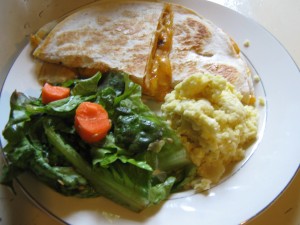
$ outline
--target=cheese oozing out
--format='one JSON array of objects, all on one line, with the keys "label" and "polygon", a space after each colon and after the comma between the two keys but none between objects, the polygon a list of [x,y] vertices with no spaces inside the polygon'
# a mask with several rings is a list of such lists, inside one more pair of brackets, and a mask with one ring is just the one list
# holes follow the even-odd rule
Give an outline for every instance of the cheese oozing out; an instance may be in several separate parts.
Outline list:
[{"label": "cheese oozing out", "polygon": [[173,15],[170,4],[165,4],[165,6],[161,16],[159,20],[153,46],[147,66],[145,75],[143,81],[143,91],[148,95],[153,97],[159,101],[163,101],[166,94],[172,90],[172,76],[171,63],[169,59],[169,54],[172,48],[173,26]]}]

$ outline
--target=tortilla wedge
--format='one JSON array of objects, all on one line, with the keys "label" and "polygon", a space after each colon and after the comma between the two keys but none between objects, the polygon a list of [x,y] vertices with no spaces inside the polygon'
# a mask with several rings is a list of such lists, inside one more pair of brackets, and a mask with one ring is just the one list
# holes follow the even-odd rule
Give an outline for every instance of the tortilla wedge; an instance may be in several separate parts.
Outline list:
[{"label": "tortilla wedge", "polygon": [[172,49],[169,56],[172,65],[173,85],[181,81],[192,74],[199,72],[208,73],[222,76],[232,83],[243,96],[244,103],[254,103],[254,91],[252,78],[250,70],[246,62],[241,58],[239,48],[232,38],[213,23],[207,19],[198,15],[193,11],[179,5],[173,5],[172,10],[174,15],[173,24],[173,40]]},{"label": "tortilla wedge", "polygon": [[69,16],[56,25],[48,35],[38,46],[33,53],[34,56],[46,62],[62,64],[67,67],[105,71],[112,68],[117,68],[129,74],[132,74],[138,77],[143,77],[154,37],[157,25],[163,6],[163,4],[153,4],[149,2],[101,2],[85,8]]}]

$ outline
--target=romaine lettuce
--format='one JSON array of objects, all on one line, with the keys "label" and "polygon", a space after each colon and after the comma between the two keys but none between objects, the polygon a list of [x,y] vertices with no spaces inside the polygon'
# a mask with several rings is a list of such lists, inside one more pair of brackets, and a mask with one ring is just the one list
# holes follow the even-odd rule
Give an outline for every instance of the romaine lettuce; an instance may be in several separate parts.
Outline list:
[{"label": "romaine lettuce", "polygon": [[[21,93],[14,92],[11,97],[11,110],[9,120],[3,132],[8,143],[3,150],[8,160],[8,164],[3,170],[0,183],[12,186],[12,179],[22,172],[29,171],[36,175],[38,179],[44,182],[59,192],[68,195],[82,197],[91,197],[102,195],[134,211],[140,211],[149,206],[158,203],[167,198],[172,191],[181,189],[189,179],[194,176],[194,167],[188,158],[187,154],[177,136],[161,118],[151,111],[141,100],[141,87],[130,80],[127,74],[115,71],[102,75],[98,73],[89,79],[69,81],[61,85],[71,87],[71,97],[43,105],[40,98],[28,97]],[[74,117],[77,106],[84,101],[90,101],[100,103],[107,110],[113,126],[106,138],[99,143],[93,144],[88,144],[81,140],[74,128]]]}]

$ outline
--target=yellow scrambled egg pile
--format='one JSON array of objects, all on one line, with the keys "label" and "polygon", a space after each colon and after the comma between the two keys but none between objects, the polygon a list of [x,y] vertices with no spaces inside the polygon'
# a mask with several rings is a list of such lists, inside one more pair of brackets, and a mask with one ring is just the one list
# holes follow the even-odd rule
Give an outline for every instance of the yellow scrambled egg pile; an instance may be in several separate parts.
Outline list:
[{"label": "yellow scrambled egg pile", "polygon": [[180,136],[193,162],[197,167],[197,172],[201,180],[193,187],[199,190],[205,190],[209,189],[211,184],[218,183],[222,176],[225,172],[229,165],[243,159],[245,150],[256,138],[258,126],[258,115],[256,109],[252,106],[241,104],[242,97],[226,79],[220,76],[216,76],[205,74],[196,74],[189,77],[177,85],[173,91],[166,96],[165,102],[162,106],[162,111],[168,120],[172,128],[175,129]]}]

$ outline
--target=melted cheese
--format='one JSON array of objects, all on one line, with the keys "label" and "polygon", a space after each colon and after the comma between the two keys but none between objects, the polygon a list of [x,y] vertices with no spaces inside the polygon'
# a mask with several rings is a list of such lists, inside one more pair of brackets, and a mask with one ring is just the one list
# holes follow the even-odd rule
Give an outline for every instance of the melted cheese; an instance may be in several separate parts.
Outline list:
[{"label": "melted cheese", "polygon": [[171,64],[169,58],[169,54],[171,50],[172,46],[173,28],[173,14],[171,10],[171,6],[168,4],[166,4],[163,12],[160,18],[158,25],[153,47],[146,71],[146,74],[143,81],[143,91],[149,95],[154,97],[156,100],[161,101],[164,99],[165,95],[171,91],[172,85],[172,75]]}]

